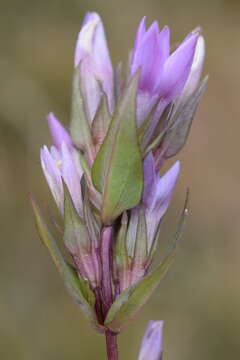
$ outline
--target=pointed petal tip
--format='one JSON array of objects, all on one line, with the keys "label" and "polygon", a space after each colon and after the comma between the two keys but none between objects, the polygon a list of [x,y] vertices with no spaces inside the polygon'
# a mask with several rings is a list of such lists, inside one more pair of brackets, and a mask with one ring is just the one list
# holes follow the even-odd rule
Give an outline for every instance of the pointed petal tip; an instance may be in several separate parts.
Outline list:
[{"label": "pointed petal tip", "polygon": [[78,35],[75,49],[74,62],[74,66],[76,69],[80,62],[86,55],[91,53],[93,44],[93,39],[97,26],[102,23],[102,21],[100,17],[97,13],[93,12],[91,13],[87,13],[84,18],[82,26]]},{"label": "pointed petal tip", "polygon": [[178,179],[180,172],[180,162],[179,160],[175,162],[167,172],[164,176],[167,176],[168,174],[169,179],[172,179],[173,189],[171,190],[173,190]]},{"label": "pointed petal tip", "polygon": [[138,360],[156,360],[161,358],[162,353],[163,349],[162,350],[163,336],[163,321],[156,321],[150,320],[152,321],[149,321],[142,340],[141,347],[139,355]]},{"label": "pointed petal tip", "polygon": [[65,128],[60,122],[53,112],[51,112],[46,116],[48,123],[49,129],[51,134],[52,140],[57,149],[60,149],[61,147],[62,142],[65,142],[68,146],[72,145],[72,141],[70,136],[68,132]]}]

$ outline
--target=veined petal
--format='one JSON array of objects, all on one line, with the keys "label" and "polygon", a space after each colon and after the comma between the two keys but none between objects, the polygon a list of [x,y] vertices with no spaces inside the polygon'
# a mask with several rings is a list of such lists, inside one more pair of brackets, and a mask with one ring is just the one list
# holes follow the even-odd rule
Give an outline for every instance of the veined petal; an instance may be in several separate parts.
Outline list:
[{"label": "veined petal", "polygon": [[191,68],[190,73],[187,80],[182,92],[181,92],[180,96],[182,100],[187,98],[187,97],[193,93],[199,83],[202,72],[204,62],[205,58],[205,41],[203,37],[204,36],[199,36],[196,47],[192,64]]},{"label": "veined petal", "polygon": [[59,121],[55,115],[52,112],[47,115],[47,119],[49,128],[53,142],[54,146],[58,149],[60,150],[61,148],[61,144],[64,142],[69,146],[73,145],[72,144],[72,140],[69,134],[62,124]]},{"label": "veined petal", "polygon": [[63,179],[67,186],[73,202],[76,209],[80,216],[82,216],[82,199],[81,192],[80,179],[78,171],[76,167],[74,159],[71,152],[70,151],[65,143],[63,143],[61,148],[62,152],[62,175]]},{"label": "veined petal", "polygon": [[62,180],[60,171],[59,166],[61,166],[61,162],[58,163],[52,156],[47,147],[45,146],[41,149],[40,153],[41,163],[44,174],[57,205],[61,213],[63,214],[64,200],[64,196]]},{"label": "veined petal", "polygon": [[189,75],[192,64],[196,46],[199,34],[192,34],[189,39],[183,42],[171,55],[167,60],[164,65],[164,70],[163,75],[159,75],[158,91],[159,95],[164,97],[168,103],[180,93],[184,86]]},{"label": "veined petal", "polygon": [[160,360],[161,358],[162,353],[163,333],[163,321],[149,321],[142,340],[140,351],[139,355],[138,360]]}]

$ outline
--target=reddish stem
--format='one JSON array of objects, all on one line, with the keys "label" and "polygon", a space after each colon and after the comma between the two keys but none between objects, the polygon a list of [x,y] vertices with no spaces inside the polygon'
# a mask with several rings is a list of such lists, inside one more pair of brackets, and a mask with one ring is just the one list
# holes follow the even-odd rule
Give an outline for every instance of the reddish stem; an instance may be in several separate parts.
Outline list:
[{"label": "reddish stem", "polygon": [[101,251],[102,273],[102,292],[103,290],[104,311],[106,316],[107,312],[112,304],[113,300],[112,281],[111,264],[110,259],[111,255],[110,246],[111,248],[112,232],[112,227],[104,227],[102,231],[101,238]]},{"label": "reddish stem", "polygon": [[108,360],[118,360],[118,353],[117,338],[117,334],[115,334],[109,331],[105,333],[106,338],[106,342],[107,356]]},{"label": "reddish stem", "polygon": [[[101,252],[102,274],[102,295],[104,320],[107,314],[107,313],[113,302],[113,290],[112,285],[113,287],[112,261],[111,246],[113,230],[111,226],[102,228],[101,239]],[[106,338],[106,342],[107,356],[108,360],[117,360],[118,358],[117,335],[108,330],[106,330],[105,334]]]}]

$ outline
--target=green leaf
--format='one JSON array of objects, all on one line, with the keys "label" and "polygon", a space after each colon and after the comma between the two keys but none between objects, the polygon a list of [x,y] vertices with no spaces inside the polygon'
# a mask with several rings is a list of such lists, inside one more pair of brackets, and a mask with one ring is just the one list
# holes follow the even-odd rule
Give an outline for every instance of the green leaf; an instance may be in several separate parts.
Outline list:
[{"label": "green leaf", "polygon": [[161,280],[168,270],[173,261],[176,252],[172,252],[159,266],[142,280],[136,284],[130,287],[124,291],[117,297],[115,301],[110,308],[105,321],[105,326],[109,328],[112,332],[119,332],[123,326],[137,314],[141,308],[147,301],[159,284]]},{"label": "green leaf", "polygon": [[185,202],[179,221],[176,232],[171,243],[168,253],[164,260],[149,274],[136,284],[128,288],[118,296],[110,308],[105,321],[105,325],[113,332],[119,332],[123,326],[137,314],[141,308],[147,301],[151,295],[158,286],[160,282],[169,269],[175,257],[178,242],[182,235],[188,213],[189,193],[189,189],[187,191]]},{"label": "green leaf", "polygon": [[39,234],[40,238],[45,246],[47,247],[54,262],[65,282],[65,284],[71,295],[91,322],[97,327],[97,320],[96,315],[94,309],[95,301],[95,297],[89,286],[88,282],[87,282],[79,277],[73,267],[67,263],[58,248],[56,243],[49,230],[42,216],[39,208],[35,200],[31,197],[31,201],[34,213],[36,226]]},{"label": "green leaf", "polygon": [[92,143],[90,127],[86,114],[86,111],[84,107],[83,92],[81,88],[81,62],[76,68],[74,72],[73,81],[72,105],[71,121],[70,126],[70,132],[75,145],[84,151],[90,148]]},{"label": "green leaf", "polygon": [[136,123],[136,94],[138,83],[138,73],[132,80],[127,88],[117,109],[116,113],[113,118],[109,129],[104,141],[96,157],[92,170],[92,174],[93,184],[99,192],[103,193],[102,220],[105,224],[111,224],[123,211],[133,207],[140,201],[143,185],[143,174],[141,153],[138,142]]},{"label": "green leaf", "polygon": [[171,157],[175,155],[182,149],[186,142],[191,126],[193,120],[200,100],[203,95],[204,91],[206,90],[208,78],[206,77],[199,86],[183,105],[178,108],[174,114],[174,118],[173,124],[170,129],[167,133],[166,138],[162,141],[164,142],[166,141],[168,145],[166,150],[165,157],[167,158]]},{"label": "green leaf", "polygon": [[68,190],[66,186],[64,186],[64,242],[69,251],[73,254],[77,252],[83,254],[86,252],[90,252],[90,241],[85,223],[80,217],[77,212],[75,208]]}]

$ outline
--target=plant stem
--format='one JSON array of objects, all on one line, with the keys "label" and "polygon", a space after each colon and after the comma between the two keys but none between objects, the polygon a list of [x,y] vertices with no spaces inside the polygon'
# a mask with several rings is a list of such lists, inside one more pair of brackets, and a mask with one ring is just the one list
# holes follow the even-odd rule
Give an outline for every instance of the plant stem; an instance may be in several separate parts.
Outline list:
[{"label": "plant stem", "polygon": [[117,338],[117,334],[115,334],[109,331],[108,330],[105,334],[106,338],[106,343],[107,355],[107,359],[110,360],[118,360],[118,353]]},{"label": "plant stem", "polygon": [[102,231],[101,238],[101,249],[102,271],[102,285],[103,299],[104,315],[105,317],[107,313],[113,302],[112,281],[112,277],[111,260],[110,262],[111,255],[110,251],[112,238],[112,227],[104,227]]},{"label": "plant stem", "polygon": [[[114,300],[113,287],[113,275],[111,247],[113,230],[111,226],[102,228],[101,239],[101,250],[102,272],[102,301],[103,315],[104,320]],[[110,360],[118,360],[117,335],[109,330],[106,330],[105,335],[106,339],[106,343],[107,359]]]}]

